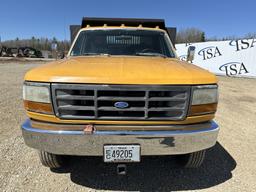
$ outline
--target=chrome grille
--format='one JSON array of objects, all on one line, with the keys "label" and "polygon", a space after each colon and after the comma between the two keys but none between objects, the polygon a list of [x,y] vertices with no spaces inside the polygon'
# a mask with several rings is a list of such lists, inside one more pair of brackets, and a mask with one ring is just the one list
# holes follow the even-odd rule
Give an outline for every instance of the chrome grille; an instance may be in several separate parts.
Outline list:
[{"label": "chrome grille", "polygon": [[[141,85],[137,86],[133,85],[96,85],[74,84],[52,84],[52,95],[54,108],[56,116],[62,119],[85,119],[120,120],[181,120],[185,118],[187,113],[190,95],[190,86],[157,86]],[[117,108],[115,105],[116,102],[125,102],[130,105],[126,108]]]}]

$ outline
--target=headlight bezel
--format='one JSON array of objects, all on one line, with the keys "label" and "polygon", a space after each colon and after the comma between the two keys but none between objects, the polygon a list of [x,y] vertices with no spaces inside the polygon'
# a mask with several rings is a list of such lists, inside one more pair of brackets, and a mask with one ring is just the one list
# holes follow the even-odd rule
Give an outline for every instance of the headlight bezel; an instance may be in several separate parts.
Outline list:
[{"label": "headlight bezel", "polygon": [[[50,83],[32,82],[24,82],[23,87],[23,100],[40,103],[48,103],[48,104],[52,103],[51,100],[51,96]],[[34,91],[34,95],[33,93],[29,93],[30,91]],[[36,88],[37,90],[38,88],[38,92],[36,92]],[[41,95],[44,94],[46,95]],[[34,88],[35,90],[33,90]]]},{"label": "headlight bezel", "polygon": [[[193,86],[192,88],[191,101],[191,105],[200,105],[209,104],[218,103],[219,96],[218,89],[218,85],[216,84],[212,84],[210,85],[201,85]],[[213,98],[207,98],[204,96],[210,96]],[[201,102],[200,100],[201,98]]]},{"label": "headlight bezel", "polygon": [[[190,105],[188,113],[188,116],[198,116],[202,115],[215,114],[217,110],[217,106],[219,98],[218,84],[211,84],[209,85],[202,85],[192,86],[191,93],[191,98]],[[197,94],[199,95],[194,95]],[[200,93],[201,91],[201,95]],[[209,96],[210,94],[210,98]],[[207,97],[208,95],[208,99]]]},{"label": "headlight bezel", "polygon": [[52,115],[54,114],[53,110],[51,94],[50,83],[33,82],[29,82],[25,81],[23,85],[23,100],[25,109],[30,112],[40,113],[44,114],[48,114]]}]

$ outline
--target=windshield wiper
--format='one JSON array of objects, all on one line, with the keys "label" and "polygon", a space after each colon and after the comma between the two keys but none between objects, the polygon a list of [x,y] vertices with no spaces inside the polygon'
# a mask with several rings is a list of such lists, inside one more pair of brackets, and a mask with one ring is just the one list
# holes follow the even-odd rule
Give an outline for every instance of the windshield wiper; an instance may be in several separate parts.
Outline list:
[{"label": "windshield wiper", "polygon": [[110,56],[110,54],[106,53],[96,53],[91,52],[87,53],[83,53],[82,55],[84,56],[89,55],[99,55]]},{"label": "windshield wiper", "polygon": [[155,56],[162,57],[166,58],[167,56],[163,54],[151,52],[144,52],[146,53],[141,52],[137,52],[136,55],[145,56]]}]

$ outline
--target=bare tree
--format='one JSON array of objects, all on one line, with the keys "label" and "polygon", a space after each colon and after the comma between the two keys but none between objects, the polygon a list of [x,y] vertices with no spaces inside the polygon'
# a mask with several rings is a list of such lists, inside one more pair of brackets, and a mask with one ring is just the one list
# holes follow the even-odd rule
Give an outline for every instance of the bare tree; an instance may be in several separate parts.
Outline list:
[{"label": "bare tree", "polygon": [[256,37],[256,32],[251,32],[249,33],[248,33],[242,36],[237,36],[233,35],[227,36],[220,38],[219,36],[219,38],[215,36],[213,37],[207,38],[206,41],[226,41],[233,40],[248,39],[255,39]]},{"label": "bare tree", "polygon": [[249,39],[251,39],[256,38],[256,32],[252,33],[247,33],[244,37],[244,38]]},{"label": "bare tree", "polygon": [[205,40],[205,34],[202,30],[195,28],[185,28],[187,29],[182,29],[178,31],[176,38],[176,42],[179,43],[187,43],[200,42],[204,42]]},{"label": "bare tree", "polygon": [[21,39],[17,38],[14,40],[10,40],[2,42],[2,46],[5,46],[10,48],[13,47],[18,47],[16,48],[23,47],[31,47],[40,50],[44,50],[51,51],[51,44],[53,43],[57,43],[57,51],[60,52],[65,52],[69,49],[70,45],[70,42],[66,40],[59,41],[57,38],[50,39],[46,38],[39,38],[33,37],[30,39]]}]

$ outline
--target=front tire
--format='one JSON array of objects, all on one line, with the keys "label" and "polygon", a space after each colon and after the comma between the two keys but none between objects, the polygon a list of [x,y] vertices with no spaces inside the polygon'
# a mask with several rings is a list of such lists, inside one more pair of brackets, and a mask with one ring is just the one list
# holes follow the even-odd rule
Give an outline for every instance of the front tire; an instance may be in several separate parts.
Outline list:
[{"label": "front tire", "polygon": [[63,166],[63,157],[59,155],[53,154],[43,151],[39,151],[39,158],[42,164],[43,165],[50,168],[61,168],[59,167]]},{"label": "front tire", "polygon": [[205,158],[205,156],[206,150],[201,150],[203,151],[199,151],[183,155],[180,155],[178,158],[180,164],[185,168],[197,168],[201,166]]}]

